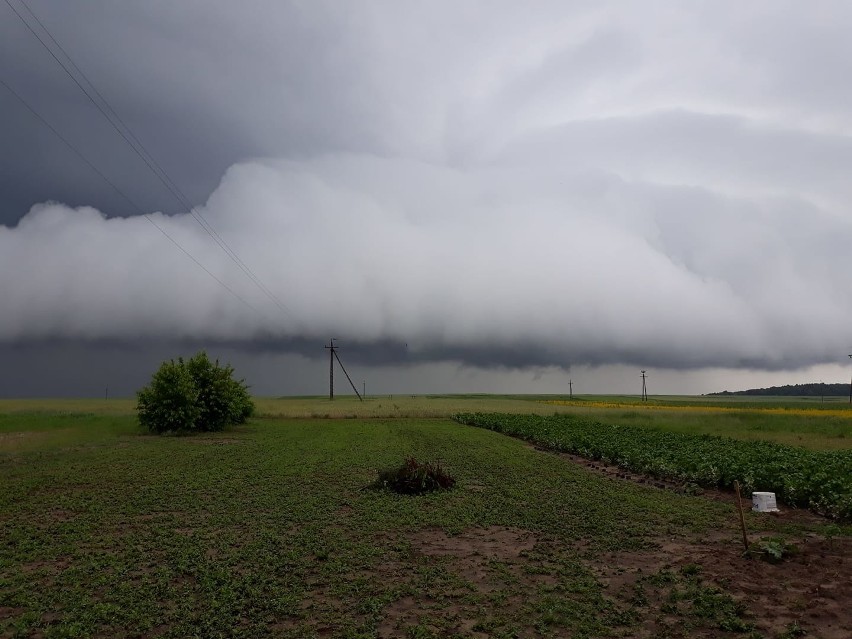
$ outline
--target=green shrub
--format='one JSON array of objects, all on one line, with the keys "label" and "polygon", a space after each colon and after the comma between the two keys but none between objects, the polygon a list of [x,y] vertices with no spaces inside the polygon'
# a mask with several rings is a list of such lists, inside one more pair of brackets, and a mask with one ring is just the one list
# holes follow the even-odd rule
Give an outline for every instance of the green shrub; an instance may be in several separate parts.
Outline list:
[{"label": "green shrub", "polygon": [[437,462],[429,462],[421,463],[411,456],[398,468],[380,471],[376,484],[377,488],[386,488],[402,494],[420,494],[437,490],[450,490],[455,484],[455,479]]},{"label": "green shrub", "polygon": [[137,408],[139,420],[142,426],[155,433],[174,432],[198,432],[223,430],[227,425],[242,423],[253,413],[254,405],[243,380],[238,381],[233,378],[233,369],[230,365],[220,366],[218,360],[211,362],[206,353],[202,351],[188,360],[181,358],[164,362],[153,376],[151,382],[137,393]]}]

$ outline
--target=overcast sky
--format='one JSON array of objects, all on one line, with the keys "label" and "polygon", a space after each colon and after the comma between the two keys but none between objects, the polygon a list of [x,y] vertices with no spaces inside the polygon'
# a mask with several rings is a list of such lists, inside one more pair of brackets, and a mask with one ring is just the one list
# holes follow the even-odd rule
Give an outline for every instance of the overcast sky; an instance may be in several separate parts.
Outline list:
[{"label": "overcast sky", "polygon": [[[778,383],[848,380],[852,342],[852,38],[852,6],[845,2],[352,2],[210,1],[117,3],[106,0],[2,0],[0,9],[0,185],[0,395],[92,395],[111,384],[118,393],[130,394],[162,359],[202,347],[233,362],[261,394],[320,393],[325,389],[323,341],[338,336],[352,374],[378,392],[565,392],[570,378],[581,392],[639,392],[638,369],[652,370],[651,393],[699,393]],[[186,197],[171,194],[19,18],[14,8],[73,72],[75,64]],[[187,211],[189,202],[236,256],[233,260]],[[29,110],[33,109],[120,190],[119,194]]]}]

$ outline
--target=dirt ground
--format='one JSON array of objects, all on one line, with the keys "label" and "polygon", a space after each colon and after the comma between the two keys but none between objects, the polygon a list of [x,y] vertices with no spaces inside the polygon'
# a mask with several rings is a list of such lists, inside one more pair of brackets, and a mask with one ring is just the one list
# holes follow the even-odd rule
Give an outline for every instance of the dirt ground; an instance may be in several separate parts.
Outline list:
[{"label": "dirt ground", "polygon": [[[852,538],[826,539],[814,534],[795,541],[797,552],[778,564],[743,557],[744,545],[726,531],[699,539],[658,541],[659,550],[654,552],[617,554],[604,558],[605,567],[598,569],[601,579],[609,580],[608,590],[613,590],[632,573],[655,571],[666,567],[681,568],[690,564],[699,565],[705,578],[723,587],[737,600],[747,606],[748,614],[759,632],[769,637],[798,636],[789,632],[790,628],[802,628],[799,636],[826,639],[852,639]],[[652,479],[609,465],[572,455],[559,455],[598,473],[628,481],[651,485],[664,490],[683,490],[679,485]],[[780,503],[781,512],[765,515],[782,522],[799,523],[829,523],[826,519],[806,510],[786,508]],[[735,513],[737,496],[730,492],[704,489],[700,496],[729,504]],[[758,542],[769,534],[750,534],[749,543]],[[752,505],[750,500],[742,499],[743,509],[747,511]],[[613,572],[619,572],[618,578],[613,579]]]},{"label": "dirt ground", "polygon": [[[852,578],[849,559],[852,554],[852,540],[847,538],[830,541],[813,537],[797,542],[798,553],[778,564],[743,557],[743,547],[737,540],[719,535],[714,538],[686,540],[660,540],[659,549],[648,552],[615,553],[604,557],[593,569],[613,597],[628,591],[641,574],[650,574],[666,569],[681,571],[687,566],[698,566],[704,580],[721,588],[746,607],[745,617],[764,637],[782,637],[792,628],[802,628],[799,636],[818,637],[825,639],[850,639],[852,635]],[[646,623],[642,636],[656,636],[665,624],[653,619]]]},{"label": "dirt ground", "polygon": [[[722,590],[745,609],[743,617],[762,637],[817,637],[823,639],[850,639],[852,635],[852,580],[850,576],[852,541],[847,538],[830,541],[812,536],[797,544],[799,553],[779,564],[744,558],[741,544],[728,534],[694,539],[660,539],[655,550],[606,554],[583,561],[604,589],[606,597],[623,606],[635,606],[635,589],[643,577],[697,571],[703,584]],[[536,548],[537,540],[530,532],[507,528],[474,529],[452,537],[437,529],[421,531],[411,538],[413,549],[425,557],[441,558],[448,568],[474,586],[476,593],[487,596],[499,586],[492,566],[497,561],[511,574],[515,589],[500,602],[502,611],[522,610],[525,590],[557,585],[555,577],[529,569],[528,553]],[[450,605],[427,598],[404,597],[387,606],[378,636],[397,637],[404,628],[418,625],[426,612],[433,610],[456,622],[439,634],[487,637],[492,635],[476,625],[476,607],[466,604],[461,594],[449,592]],[[640,625],[622,636],[642,638],[663,637],[721,637],[746,635],[719,631],[712,623],[683,627],[683,618],[665,613],[665,603],[676,584],[663,585],[650,591],[647,602],[639,605]],[[521,636],[539,636],[532,627],[522,630]]]},{"label": "dirt ground", "polygon": [[[744,556],[742,540],[729,530],[702,535],[653,540],[651,550],[592,555],[580,547],[573,549],[603,589],[605,598],[623,609],[631,609],[636,623],[620,635],[639,638],[760,636],[769,639],[812,637],[822,639],[852,639],[852,539],[847,537],[828,539],[812,534],[793,540],[797,552],[776,564]],[[425,559],[434,559],[472,586],[475,594],[486,597],[503,588],[499,606],[505,612],[524,610],[524,591],[553,588],[556,593],[557,579],[535,563],[552,543],[520,529],[489,527],[449,536],[439,529],[420,531],[409,539],[413,552]],[[442,601],[406,596],[387,606],[378,636],[395,638],[404,629],[421,623],[431,610],[453,623],[430,630],[440,636],[491,637],[490,632],[474,620],[483,612],[450,587],[448,599]],[[670,603],[696,584],[733,602],[750,630],[721,631],[715,620],[701,620],[701,611],[690,616]],[[673,491],[681,488],[573,456],[563,456],[596,472]],[[807,511],[786,509],[774,517],[786,521],[802,523],[826,521]],[[720,491],[704,491],[701,497],[728,502],[734,512],[737,496]],[[533,627],[522,628],[520,636],[539,636]],[[750,534],[749,542],[759,542],[769,535]],[[503,577],[495,573],[495,564],[503,573]],[[506,596],[505,584],[513,583]],[[637,602],[637,592],[642,589],[641,600]]]}]

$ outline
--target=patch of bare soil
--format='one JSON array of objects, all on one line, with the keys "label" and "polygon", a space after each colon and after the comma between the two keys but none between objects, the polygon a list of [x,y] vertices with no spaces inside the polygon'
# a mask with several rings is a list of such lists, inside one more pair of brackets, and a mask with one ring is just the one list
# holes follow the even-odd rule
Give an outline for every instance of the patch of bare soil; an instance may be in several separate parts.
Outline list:
[{"label": "patch of bare soil", "polygon": [[[827,540],[815,535],[796,541],[798,552],[778,565],[744,557],[742,544],[733,530],[700,536],[657,539],[655,549],[588,556],[583,562],[602,587],[604,595],[620,609],[633,611],[635,626],[613,630],[613,635],[639,638],[748,637],[748,630],[720,627],[720,617],[712,608],[728,606],[737,613],[729,617],[768,639],[807,637],[823,639],[849,639],[852,635],[852,539]],[[561,592],[557,578],[539,569],[534,558],[544,548],[558,552],[551,541],[538,542],[531,532],[511,528],[491,527],[449,536],[439,529],[422,530],[409,538],[413,555],[425,562],[436,561],[465,583],[444,582],[437,588],[402,596],[383,608],[377,636],[385,638],[404,636],[410,628],[420,627],[436,636],[488,637],[492,634],[482,620],[498,614],[522,619],[524,603],[544,589],[557,595]],[[382,578],[397,581],[405,578],[391,562],[384,566]],[[538,636],[531,623],[518,629],[521,637]],[[553,636],[562,636],[563,628],[552,627]],[[447,620],[438,628],[435,618]]]},{"label": "patch of bare soil", "polygon": [[471,529],[455,536],[448,536],[442,529],[426,529],[414,534],[411,538],[412,548],[425,555],[436,556],[453,556],[468,562],[472,560],[493,558],[505,561],[517,560],[524,551],[530,550],[534,547],[536,540],[532,533],[525,530],[493,526],[488,528],[478,529]]},{"label": "patch of bare soil", "polygon": [[[554,586],[555,578],[524,569],[530,564],[524,555],[536,546],[536,539],[532,532],[518,529],[494,526],[488,528],[471,529],[450,537],[442,529],[428,529],[417,532],[409,538],[413,559],[423,565],[441,565],[458,578],[457,582],[449,580],[441,585],[440,594],[426,589],[426,593],[405,596],[389,604],[383,611],[383,618],[378,627],[378,637],[385,638],[404,636],[407,628],[419,626],[438,636],[491,637],[482,623],[484,601],[489,607],[498,601],[501,611],[518,610],[524,603],[524,592],[535,591],[539,586]],[[446,621],[440,628],[429,624],[437,617]],[[519,636],[535,636],[530,628]]]},{"label": "patch of bare soil", "polygon": [[[745,608],[744,619],[754,624],[756,630],[766,637],[803,636],[825,639],[849,639],[852,635],[852,539],[826,540],[813,535],[797,543],[798,553],[778,564],[743,557],[743,544],[732,534],[717,535],[702,539],[676,539],[660,540],[658,549],[652,551],[611,553],[588,563],[610,597],[620,600],[631,596],[640,580],[667,571],[677,574],[696,572],[705,583],[715,586]],[[670,626],[674,620],[654,613],[653,608],[663,605],[672,588],[662,587],[656,601],[650,600],[647,605],[651,613],[636,637],[677,636],[704,636],[692,632],[680,634]],[[794,628],[801,628],[801,634],[784,635]]]}]

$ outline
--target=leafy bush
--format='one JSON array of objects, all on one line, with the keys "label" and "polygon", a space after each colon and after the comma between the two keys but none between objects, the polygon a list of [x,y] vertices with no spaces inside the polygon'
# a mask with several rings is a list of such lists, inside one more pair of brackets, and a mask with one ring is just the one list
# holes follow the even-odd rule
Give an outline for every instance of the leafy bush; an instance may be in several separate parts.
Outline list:
[{"label": "leafy bush", "polygon": [[455,484],[455,479],[437,462],[427,462],[423,463],[417,462],[415,458],[409,457],[400,467],[379,472],[376,487],[389,489],[402,494],[419,494],[439,490],[450,490]]},{"label": "leafy bush", "polygon": [[220,366],[218,360],[211,362],[206,353],[202,351],[188,360],[181,358],[164,362],[153,376],[151,382],[137,393],[137,410],[140,423],[152,433],[220,431],[228,425],[242,423],[253,413],[254,405],[243,380],[238,381],[233,378],[233,369],[230,365]]}]

